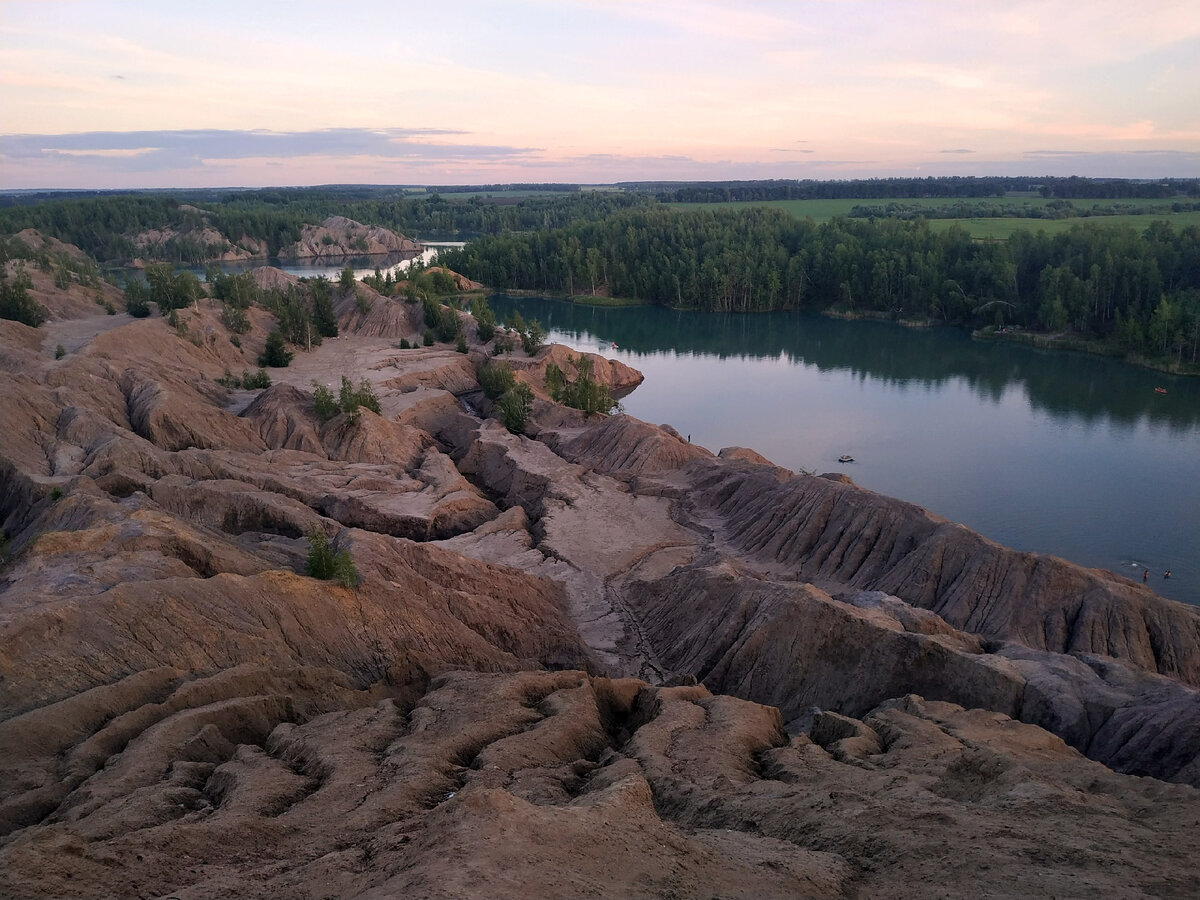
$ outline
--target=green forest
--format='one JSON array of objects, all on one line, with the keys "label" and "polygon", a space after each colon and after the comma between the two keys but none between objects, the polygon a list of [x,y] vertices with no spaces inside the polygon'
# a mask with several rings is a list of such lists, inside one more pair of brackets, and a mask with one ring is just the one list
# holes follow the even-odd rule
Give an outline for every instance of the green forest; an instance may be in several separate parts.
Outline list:
[{"label": "green forest", "polygon": [[1180,367],[1196,366],[1200,329],[1200,232],[1193,226],[1178,229],[1153,220],[1146,229],[1076,227],[1056,235],[1019,231],[1007,242],[979,242],[957,227],[937,232],[925,221],[838,218],[820,224],[768,208],[686,211],[657,207],[628,210],[561,228],[482,237],[442,256],[443,264],[497,289],[525,289],[573,295],[620,296],[673,307],[729,312],[806,308],[851,315],[873,315],[909,321],[951,324],[1003,333],[1014,327],[1042,332],[1072,333],[1077,342],[1095,342],[1093,349]]},{"label": "green forest", "polygon": [[[575,221],[602,217],[616,210],[654,202],[648,195],[616,192],[580,192],[539,197],[535,191],[516,202],[500,202],[477,196],[451,200],[437,193],[412,195],[396,189],[345,189],[300,188],[214,193],[175,192],[169,196],[144,193],[83,197],[48,198],[38,203],[22,203],[0,208],[0,234],[12,234],[30,227],[77,246],[103,264],[124,264],[138,257],[200,266],[244,239],[265,242],[271,257],[299,239],[304,224],[315,224],[334,214],[372,225],[379,225],[417,239],[453,238],[526,229],[562,227]],[[138,247],[134,238],[144,231],[167,228],[184,233],[157,246]],[[207,226],[219,232],[226,239],[217,246],[186,236]]]}]

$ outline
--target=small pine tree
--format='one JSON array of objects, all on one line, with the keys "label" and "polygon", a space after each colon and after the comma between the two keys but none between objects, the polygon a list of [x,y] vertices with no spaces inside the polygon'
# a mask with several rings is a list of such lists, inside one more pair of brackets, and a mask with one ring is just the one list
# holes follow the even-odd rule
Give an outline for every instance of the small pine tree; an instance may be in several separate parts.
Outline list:
[{"label": "small pine tree", "polygon": [[314,395],[313,396],[315,413],[321,422],[325,422],[337,415],[339,409],[338,402],[329,388],[313,380]]},{"label": "small pine tree", "polygon": [[325,535],[319,528],[314,527],[308,536],[309,544],[309,551],[306,562],[306,575],[324,580],[332,577],[334,570],[334,552]]},{"label": "small pine tree", "polygon": [[502,396],[514,386],[515,378],[511,366],[506,362],[493,360],[479,368],[477,373],[480,385],[487,397],[494,400]]},{"label": "small pine tree", "polygon": [[528,356],[534,356],[544,344],[547,334],[544,328],[535,318],[529,321],[526,331],[521,333],[521,338],[522,346]]},{"label": "small pine tree", "polygon": [[294,354],[286,349],[283,335],[278,329],[268,334],[263,354],[259,357],[258,364],[262,367],[271,367],[280,368],[287,367],[292,360]]},{"label": "small pine tree", "polygon": [[349,551],[344,549],[335,551],[322,531],[316,527],[308,534],[309,544],[309,551],[306,562],[306,575],[323,580],[333,580],[350,589],[358,584],[359,579],[355,564]]},{"label": "small pine tree", "polygon": [[524,432],[531,410],[533,397],[531,388],[523,382],[518,382],[499,399],[496,408],[502,422],[510,432],[519,434]]}]

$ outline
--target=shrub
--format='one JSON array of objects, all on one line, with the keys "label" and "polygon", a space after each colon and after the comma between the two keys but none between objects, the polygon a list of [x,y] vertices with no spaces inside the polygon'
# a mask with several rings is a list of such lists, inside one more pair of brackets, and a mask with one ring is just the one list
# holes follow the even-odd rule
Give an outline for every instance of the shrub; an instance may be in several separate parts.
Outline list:
[{"label": "shrub", "polygon": [[535,319],[529,321],[527,329],[520,336],[522,346],[528,356],[534,356],[544,344],[547,334],[545,330],[537,320]]},{"label": "shrub", "polygon": [[242,377],[242,386],[246,389],[254,390],[259,389],[264,389],[270,387],[272,382],[268,374],[264,369],[260,368],[256,372],[252,373],[244,371]]},{"label": "shrub", "polygon": [[224,303],[222,308],[221,321],[233,334],[240,334],[248,332],[251,327],[248,316],[244,310],[231,303]]},{"label": "shrub", "polygon": [[471,301],[471,313],[476,321],[477,334],[481,342],[486,343],[494,338],[496,330],[496,320],[495,315],[488,305],[486,298],[478,297]]},{"label": "shrub", "polygon": [[591,377],[592,359],[582,356],[575,359],[569,359],[577,374],[573,381],[568,380],[564,372],[556,365],[552,363],[547,366],[545,380],[547,391],[555,401],[590,414],[596,412],[609,413],[615,405],[608,387],[597,383]]},{"label": "shrub", "polygon": [[478,369],[478,378],[485,395],[494,400],[502,396],[515,385],[515,378],[511,367],[505,362],[493,360],[485,364]]},{"label": "shrub", "polygon": [[456,348],[457,352],[465,354],[468,353],[468,347],[465,335],[460,332],[456,341]]},{"label": "shrub", "polygon": [[346,414],[351,422],[357,421],[360,408],[366,408],[377,414],[381,411],[380,404],[369,383],[365,378],[361,380],[357,389],[353,385],[348,377],[342,376],[339,404],[342,412]]},{"label": "shrub", "polygon": [[28,288],[33,285],[27,273],[22,270],[13,278],[0,278],[0,318],[14,320],[33,327],[39,327],[46,319],[48,314],[46,309],[28,294]]},{"label": "shrub", "polygon": [[424,346],[433,346],[435,342],[433,332],[428,328],[424,330],[423,343]]},{"label": "shrub", "polygon": [[427,297],[424,301],[424,317],[426,325],[436,336],[437,340],[447,342],[455,339],[462,329],[461,320],[458,313],[454,308],[444,305],[433,299]]},{"label": "shrub", "polygon": [[278,329],[268,335],[263,353],[259,358],[258,363],[260,367],[271,367],[280,368],[287,367],[292,360],[294,354],[286,349],[283,335]]},{"label": "shrub", "polygon": [[323,423],[334,417],[339,411],[337,400],[330,389],[313,380],[314,394],[314,409],[319,420]]},{"label": "shrub", "polygon": [[55,355],[55,359],[62,359],[66,354],[66,350],[63,344],[56,344]]},{"label": "shrub", "polygon": [[518,382],[501,397],[497,404],[496,408],[502,422],[509,431],[517,434],[522,433],[525,429],[531,409],[533,396],[531,388],[523,382]]},{"label": "shrub", "polygon": [[379,415],[382,408],[367,379],[362,379],[356,389],[348,377],[342,376],[339,394],[335,397],[331,390],[318,382],[313,381],[314,395],[314,409],[319,420],[324,423],[341,412],[345,414],[351,423],[356,422],[361,408],[366,408]]},{"label": "shrub", "polygon": [[323,580],[335,580],[344,587],[352,588],[358,584],[358,574],[352,557],[347,549],[334,550],[324,533],[315,527],[309,534],[309,551],[306,562],[306,575]]},{"label": "shrub", "polygon": [[349,551],[343,549],[334,553],[334,563],[332,579],[345,588],[353,588],[357,586],[359,578],[355,564]]},{"label": "shrub", "polygon": [[149,302],[149,289],[145,283],[139,279],[131,278],[126,282],[125,293],[125,302],[126,312],[135,318],[143,318],[149,316],[150,312]]},{"label": "shrub", "polygon": [[538,320],[533,319],[526,322],[522,315],[517,311],[513,311],[506,320],[506,324],[518,337],[527,355],[534,356],[543,345],[548,334]]}]

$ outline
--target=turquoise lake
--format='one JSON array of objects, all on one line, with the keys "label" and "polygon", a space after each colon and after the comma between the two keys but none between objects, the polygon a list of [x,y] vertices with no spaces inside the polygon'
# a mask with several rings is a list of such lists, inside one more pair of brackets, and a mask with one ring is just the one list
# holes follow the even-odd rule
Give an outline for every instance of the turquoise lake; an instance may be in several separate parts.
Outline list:
[{"label": "turquoise lake", "polygon": [[[543,322],[553,341],[618,359],[644,372],[646,382],[621,402],[627,413],[653,423],[667,423],[713,452],[730,445],[751,447],[783,467],[819,472],[844,471],[859,485],[918,504],[1010,547],[1053,554],[1087,566],[1108,569],[1140,582],[1147,569],[1151,588],[1179,601],[1200,604],[1200,380],[1165,375],[1104,358],[976,339],[955,329],[909,329],[883,322],[837,320],[805,313],[723,314],[675,311],[657,307],[603,308],[541,298],[493,296],[489,301],[501,320],[512,309]],[[855,463],[839,465],[841,454],[853,455]]]}]

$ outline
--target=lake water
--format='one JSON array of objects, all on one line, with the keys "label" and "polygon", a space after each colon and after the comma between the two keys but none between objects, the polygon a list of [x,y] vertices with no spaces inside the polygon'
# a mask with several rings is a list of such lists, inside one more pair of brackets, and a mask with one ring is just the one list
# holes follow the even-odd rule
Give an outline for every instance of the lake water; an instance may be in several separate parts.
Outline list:
[{"label": "lake water", "polygon": [[[645,383],[621,402],[627,413],[654,423],[667,423],[713,452],[730,445],[748,446],[786,468],[844,472],[864,487],[911,501],[1013,548],[1051,553],[1084,565],[1115,571],[1140,582],[1147,567],[1152,589],[1173,599],[1200,604],[1200,381],[1152,372],[1104,358],[973,339],[957,329],[908,329],[882,322],[848,322],[797,312],[737,315],[673,311],[656,307],[610,308],[580,306],[550,299],[496,297],[489,301],[500,319],[513,308],[544,323],[553,341],[621,360],[645,373]],[[856,463],[838,465],[841,454],[854,455]]]},{"label": "lake water", "polygon": [[[426,264],[432,264],[441,248],[465,246],[463,241],[451,242],[423,242],[423,251],[372,256],[360,256],[314,259],[258,259],[220,263],[214,267],[225,273],[236,273],[267,265],[273,266],[297,277],[312,278],[323,276],[336,281],[345,267],[350,265],[357,279],[371,275],[378,269],[381,275],[391,272],[394,278],[404,278],[403,272],[417,259]],[[204,278],[205,267],[199,266],[187,269]]]}]

